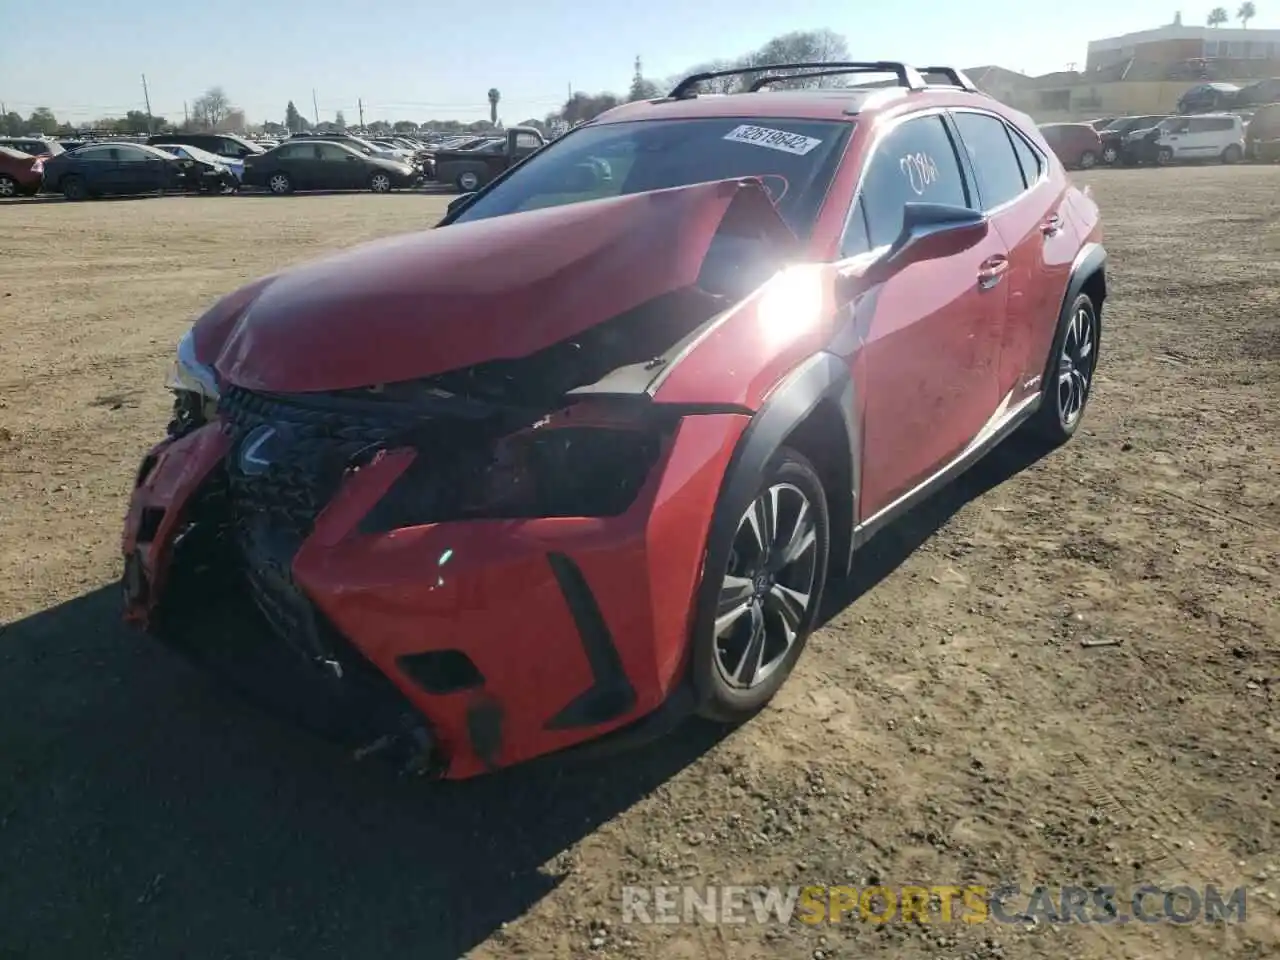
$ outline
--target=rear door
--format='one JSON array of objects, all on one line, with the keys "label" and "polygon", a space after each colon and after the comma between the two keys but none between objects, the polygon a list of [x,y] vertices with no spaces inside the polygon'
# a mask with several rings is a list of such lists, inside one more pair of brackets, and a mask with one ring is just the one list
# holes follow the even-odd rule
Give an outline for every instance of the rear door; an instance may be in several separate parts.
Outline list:
[{"label": "rear door", "polygon": [[[863,429],[860,519],[866,521],[894,503],[954,459],[990,419],[998,403],[993,359],[1008,286],[1002,282],[1008,252],[998,232],[993,230],[978,245],[956,256],[912,264],[850,305],[854,333],[846,342],[862,401]],[[908,201],[967,206],[972,188],[963,173],[953,134],[943,113],[933,112],[912,116],[891,129],[872,151],[842,240],[841,255],[845,259],[890,244],[902,229],[904,206]]]},{"label": "rear door", "polygon": [[1076,249],[1065,210],[1066,178],[1050,176],[1047,158],[1028,140],[996,114],[967,108],[952,113],[977,185],[975,208],[985,212],[1009,249],[1006,313],[998,321],[994,376],[1001,401],[1013,407],[1036,394],[1040,388],[1040,379]]},{"label": "rear door", "polygon": [[122,183],[116,156],[117,152],[116,148],[105,146],[93,146],[80,149],[74,154],[76,161],[71,172],[82,177],[91,192],[100,193],[116,193],[121,192]]}]

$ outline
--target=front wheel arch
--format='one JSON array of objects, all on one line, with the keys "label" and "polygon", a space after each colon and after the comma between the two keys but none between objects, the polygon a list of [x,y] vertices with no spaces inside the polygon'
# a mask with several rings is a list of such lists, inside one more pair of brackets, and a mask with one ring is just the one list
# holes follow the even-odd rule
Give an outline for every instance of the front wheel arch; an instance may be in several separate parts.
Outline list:
[{"label": "front wheel arch", "polygon": [[[759,481],[781,449],[789,446],[811,460],[816,448],[820,455],[813,465],[821,480],[830,523],[829,571],[847,573],[856,511],[859,438],[854,411],[854,386],[847,361],[833,354],[821,351],[794,369],[769,396],[740,438],[724,477],[711,520],[703,566],[705,572],[723,569],[728,560],[728,543],[743,514],[756,495]],[[695,594],[691,637],[692,641],[713,630],[719,584],[706,576]],[[695,693],[701,702],[707,692],[695,688]]]}]

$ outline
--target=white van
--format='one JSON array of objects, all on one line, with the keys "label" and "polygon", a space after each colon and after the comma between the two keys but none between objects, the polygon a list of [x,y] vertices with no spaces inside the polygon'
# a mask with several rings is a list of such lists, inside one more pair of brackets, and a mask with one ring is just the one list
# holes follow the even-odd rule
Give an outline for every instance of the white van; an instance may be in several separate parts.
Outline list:
[{"label": "white van", "polygon": [[1244,123],[1239,116],[1232,114],[1205,114],[1167,119],[1160,124],[1161,132],[1156,141],[1157,161],[1162,163],[1201,160],[1219,160],[1225,163],[1239,162],[1245,155]]}]

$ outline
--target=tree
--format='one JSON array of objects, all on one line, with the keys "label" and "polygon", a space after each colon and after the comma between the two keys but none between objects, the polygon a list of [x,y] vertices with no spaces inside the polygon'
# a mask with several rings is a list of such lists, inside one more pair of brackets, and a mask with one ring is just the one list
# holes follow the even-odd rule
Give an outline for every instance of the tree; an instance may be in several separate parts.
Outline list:
[{"label": "tree", "polygon": [[635,60],[633,77],[628,93],[628,102],[656,99],[660,95],[656,85],[643,76],[641,57],[637,56]]},{"label": "tree", "polygon": [[208,129],[216,128],[226,117],[232,108],[229,99],[221,86],[215,86],[210,88],[192,104],[192,118],[195,125]]},{"label": "tree", "polygon": [[617,106],[620,101],[617,95],[610,93],[600,93],[592,96],[578,90],[565,103],[561,109],[559,118],[571,124],[589,120]]},{"label": "tree", "polygon": [[293,133],[303,131],[305,128],[303,119],[294,102],[291,100],[287,103],[285,118],[285,126],[289,132]]},{"label": "tree", "polygon": [[1241,22],[1243,28],[1247,29],[1249,21],[1256,17],[1256,8],[1254,3],[1250,0],[1246,0],[1246,2],[1242,3],[1237,12],[1236,16]]},{"label": "tree", "polygon": [[1216,28],[1227,22],[1229,18],[1225,7],[1215,7],[1209,13],[1207,19],[1207,25]]},{"label": "tree", "polygon": [[25,122],[20,114],[16,112],[11,111],[0,117],[0,132],[6,135],[15,136],[21,136],[25,131]]},{"label": "tree", "polygon": [[490,123],[496,126],[497,122],[497,113],[498,107],[501,97],[500,91],[496,88],[489,88],[487,96],[490,107]]},{"label": "tree", "polygon": [[233,108],[227,112],[219,124],[216,125],[216,129],[221,132],[226,132],[239,134],[243,134],[246,130],[247,126],[247,122],[245,114],[243,110]]},{"label": "tree", "polygon": [[48,107],[38,107],[31,115],[26,124],[27,129],[19,132],[23,134],[32,131],[45,135],[51,135],[56,132],[58,124],[54,115]]},{"label": "tree", "polygon": [[394,123],[392,128],[396,134],[412,133],[416,133],[420,127],[416,122],[405,120],[401,120]]},{"label": "tree", "polygon": [[265,121],[262,125],[262,132],[268,135],[275,136],[280,136],[290,132],[289,128],[285,125],[274,121]]},{"label": "tree", "polygon": [[379,120],[369,122],[366,126],[367,132],[374,135],[384,136],[391,131],[391,126],[387,121]]},{"label": "tree", "polygon": [[340,131],[345,131],[347,127],[343,111],[339,110],[335,115],[334,126]]}]

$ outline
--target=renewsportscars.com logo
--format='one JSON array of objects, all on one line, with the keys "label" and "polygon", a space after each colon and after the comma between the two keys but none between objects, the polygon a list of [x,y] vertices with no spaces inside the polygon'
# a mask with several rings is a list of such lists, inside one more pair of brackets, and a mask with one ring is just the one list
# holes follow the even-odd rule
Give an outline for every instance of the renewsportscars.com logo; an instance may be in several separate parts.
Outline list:
[{"label": "renewsportscars.com logo", "polygon": [[810,925],[847,922],[891,923],[1034,924],[1197,923],[1243,922],[1246,915],[1246,888],[1141,885],[1124,889],[1113,886],[1037,886],[1025,889],[1017,884],[994,886],[972,885],[832,886],[749,887],[745,886],[626,886],[622,888],[622,922],[643,924],[738,923],[788,923],[793,920]]}]

